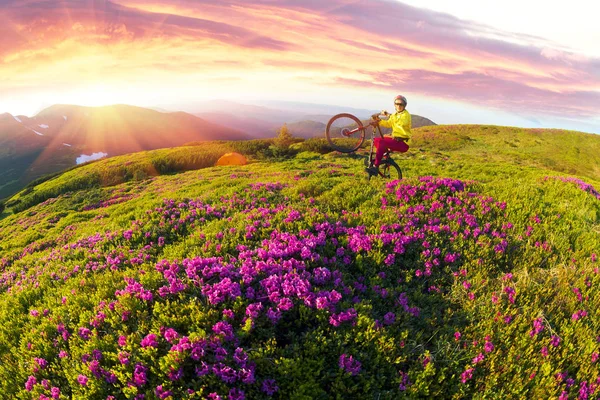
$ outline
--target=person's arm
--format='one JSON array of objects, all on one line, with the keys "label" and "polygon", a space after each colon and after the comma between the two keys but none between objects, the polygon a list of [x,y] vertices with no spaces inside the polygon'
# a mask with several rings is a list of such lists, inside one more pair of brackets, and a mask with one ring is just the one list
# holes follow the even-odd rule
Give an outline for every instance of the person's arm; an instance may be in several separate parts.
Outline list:
[{"label": "person's arm", "polygon": [[381,127],[388,128],[392,128],[392,123],[390,114],[386,111],[381,113],[388,116],[388,119],[386,120],[379,119],[379,124]]}]

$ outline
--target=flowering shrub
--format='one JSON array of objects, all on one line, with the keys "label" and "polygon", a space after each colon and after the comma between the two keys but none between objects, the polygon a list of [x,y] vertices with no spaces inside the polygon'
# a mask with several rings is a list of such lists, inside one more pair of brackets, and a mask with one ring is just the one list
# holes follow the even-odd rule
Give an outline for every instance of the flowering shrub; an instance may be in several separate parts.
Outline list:
[{"label": "flowering shrub", "polygon": [[577,178],[565,177],[556,176],[552,177],[548,176],[544,178],[544,180],[555,179],[564,182],[572,183],[578,186],[582,190],[589,193],[597,199],[600,200],[600,193],[592,185],[585,182]]},{"label": "flowering shrub", "polygon": [[[233,399],[276,398],[327,398],[472,397],[484,393],[507,397],[593,396],[598,394],[598,308],[594,288],[599,282],[594,244],[576,252],[584,259],[565,259],[547,232],[554,231],[537,213],[521,218],[523,210],[513,211],[510,204],[487,196],[481,183],[447,178],[424,177],[390,182],[377,189],[365,189],[347,179],[352,173],[343,163],[319,161],[309,173],[275,171],[258,176],[243,170],[225,174],[221,181],[191,172],[150,181],[135,194],[109,189],[97,198],[60,197],[19,216],[17,233],[1,232],[11,250],[1,253],[0,354],[0,392],[11,398],[214,398]],[[41,223],[59,226],[44,236],[34,234]],[[564,261],[549,274],[548,262]],[[143,200],[160,192],[161,202]],[[29,234],[29,239],[18,243],[16,235]]]}]

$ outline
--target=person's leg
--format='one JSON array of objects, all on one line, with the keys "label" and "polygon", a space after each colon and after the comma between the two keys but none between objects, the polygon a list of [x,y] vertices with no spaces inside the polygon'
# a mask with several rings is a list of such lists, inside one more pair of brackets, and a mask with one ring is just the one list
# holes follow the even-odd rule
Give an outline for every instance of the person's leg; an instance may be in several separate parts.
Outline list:
[{"label": "person's leg", "polygon": [[[381,142],[382,138],[381,137],[378,137],[374,138],[374,147],[376,148],[376,152],[375,159],[372,163],[372,165],[378,165],[378,158],[379,150],[382,146],[381,147]],[[380,159],[379,160],[380,162]]]},{"label": "person's leg", "polygon": [[380,138],[380,137],[374,139],[374,144],[377,150],[376,149],[376,154],[374,164],[377,167],[380,163],[387,148],[388,143],[387,142],[387,138]]},{"label": "person's leg", "polygon": [[408,151],[408,145],[403,141],[397,141],[392,138],[387,137],[383,138],[375,138],[374,143],[377,149],[374,165],[378,166],[380,163],[386,150],[390,150],[400,152],[404,152]]},{"label": "person's leg", "polygon": [[407,152],[409,148],[409,147],[406,142],[402,141],[397,141],[393,139],[388,143],[387,141],[386,144],[387,146],[390,150],[398,152]]},{"label": "person's leg", "polygon": [[376,148],[376,153],[375,160],[372,167],[366,168],[366,172],[370,175],[368,177],[377,175],[377,170],[380,163],[386,150],[390,150],[400,152],[404,152],[408,151],[409,147],[406,142],[402,141],[397,141],[392,138],[387,137],[383,138],[374,138],[374,145]]}]

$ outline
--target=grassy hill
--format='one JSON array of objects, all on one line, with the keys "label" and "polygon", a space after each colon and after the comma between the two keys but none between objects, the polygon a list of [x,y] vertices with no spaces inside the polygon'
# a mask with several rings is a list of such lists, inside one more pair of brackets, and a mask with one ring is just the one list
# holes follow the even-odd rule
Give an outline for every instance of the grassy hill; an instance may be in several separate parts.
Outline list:
[{"label": "grassy hill", "polygon": [[[366,180],[361,157],[327,153],[322,140],[307,140],[287,152],[275,150],[268,141],[210,143],[112,158],[81,166],[32,186],[11,199],[0,219],[0,391],[7,398],[30,398],[53,395],[75,399],[133,398],[143,393],[148,398],[286,398],[297,399],[340,398],[546,398],[598,396],[599,329],[600,175],[597,170],[600,137],[573,132],[554,132],[483,126],[436,126],[416,129],[411,151],[396,157],[407,178],[401,181]],[[211,167],[220,154],[233,150],[247,154],[253,161],[247,166]]]}]

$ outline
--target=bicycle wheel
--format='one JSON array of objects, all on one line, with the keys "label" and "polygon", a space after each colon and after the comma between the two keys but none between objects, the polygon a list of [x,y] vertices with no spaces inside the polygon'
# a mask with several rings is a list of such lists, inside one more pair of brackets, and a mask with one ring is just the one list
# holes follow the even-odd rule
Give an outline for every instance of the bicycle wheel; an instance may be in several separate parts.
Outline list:
[{"label": "bicycle wheel", "polygon": [[386,159],[381,161],[378,167],[378,172],[383,178],[387,179],[402,180],[402,172],[399,166],[392,160]]},{"label": "bicycle wheel", "polygon": [[329,121],[326,128],[326,136],[329,143],[335,150],[344,153],[350,153],[356,151],[363,143],[365,136],[365,128],[360,120],[351,114],[343,113],[333,116]]}]

